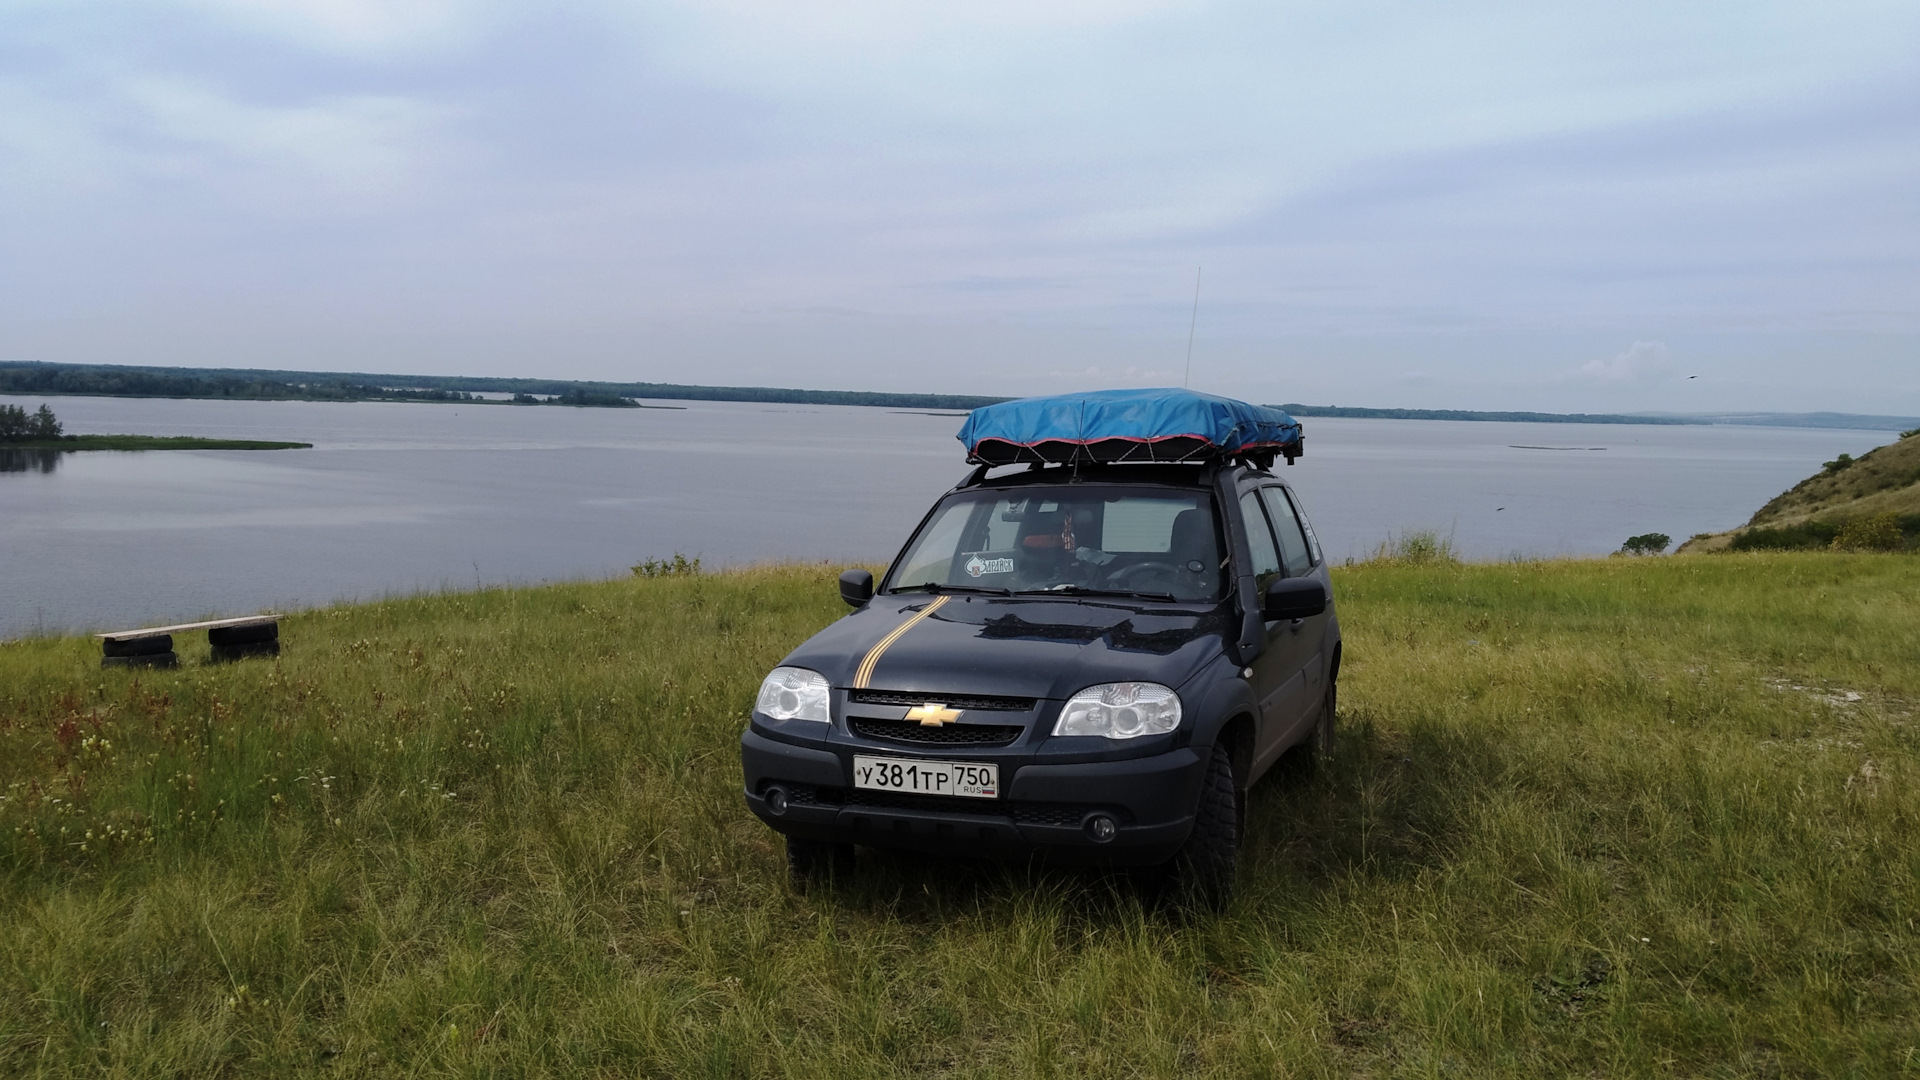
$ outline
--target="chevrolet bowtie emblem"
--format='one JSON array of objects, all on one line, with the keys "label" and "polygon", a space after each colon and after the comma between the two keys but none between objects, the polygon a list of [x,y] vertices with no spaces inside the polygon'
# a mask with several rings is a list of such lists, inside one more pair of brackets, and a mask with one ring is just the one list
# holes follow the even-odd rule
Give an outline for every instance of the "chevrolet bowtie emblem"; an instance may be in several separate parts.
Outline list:
[{"label": "chevrolet bowtie emblem", "polygon": [[938,727],[958,720],[961,710],[948,708],[942,703],[929,702],[912,708],[904,715],[907,721],[918,721],[922,726]]}]

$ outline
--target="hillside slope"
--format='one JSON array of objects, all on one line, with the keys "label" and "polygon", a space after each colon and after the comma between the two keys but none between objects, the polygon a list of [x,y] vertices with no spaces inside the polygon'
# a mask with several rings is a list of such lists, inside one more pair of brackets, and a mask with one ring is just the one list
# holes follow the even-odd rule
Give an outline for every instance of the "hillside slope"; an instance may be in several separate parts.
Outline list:
[{"label": "hillside slope", "polygon": [[[1698,535],[1681,546],[1683,552],[1713,551],[1742,546],[1741,538],[1766,539],[1757,533],[1790,534],[1803,540],[1832,536],[1851,521],[1891,514],[1901,519],[1910,540],[1920,525],[1920,497],[1920,433],[1908,433],[1899,440],[1871,451],[1854,460],[1844,456],[1765,504],[1742,527],[1722,533]],[[1759,544],[1759,546],[1814,546],[1811,542]]]},{"label": "hillside slope", "polygon": [[1841,469],[1825,469],[1764,505],[1748,522],[1748,527],[1790,524],[1816,517],[1850,518],[1882,513],[1920,513],[1920,437],[1909,436],[1871,451]]}]

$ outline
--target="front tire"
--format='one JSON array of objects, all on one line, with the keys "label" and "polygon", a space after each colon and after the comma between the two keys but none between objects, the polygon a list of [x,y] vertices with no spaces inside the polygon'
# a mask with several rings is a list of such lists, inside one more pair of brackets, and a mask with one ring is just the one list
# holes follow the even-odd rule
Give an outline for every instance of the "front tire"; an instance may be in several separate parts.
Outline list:
[{"label": "front tire", "polygon": [[1336,742],[1337,666],[1330,672],[1320,718],[1316,726],[1314,755],[1318,766],[1324,767],[1330,763]]},{"label": "front tire", "polygon": [[1173,882],[1183,902],[1202,910],[1217,912],[1224,910],[1232,896],[1241,829],[1241,810],[1230,756],[1225,746],[1216,745],[1209,760],[1191,835],[1173,861]]}]

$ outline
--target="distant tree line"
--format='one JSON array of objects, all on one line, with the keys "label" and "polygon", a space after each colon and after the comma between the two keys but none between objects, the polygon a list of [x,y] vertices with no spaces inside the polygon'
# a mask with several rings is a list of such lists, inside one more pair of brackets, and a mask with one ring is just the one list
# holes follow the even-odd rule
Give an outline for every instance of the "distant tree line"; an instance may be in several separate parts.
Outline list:
[{"label": "distant tree line", "polygon": [[474,394],[489,393],[565,399],[550,403],[628,408],[638,398],[827,405],[854,405],[909,409],[967,410],[1010,399],[1002,397],[631,382],[625,383],[540,379],[282,371],[278,370],[163,368],[105,365],[72,365],[35,362],[0,362],[0,393],[281,400],[384,400],[481,401]]},{"label": "distant tree line", "polygon": [[1619,414],[1565,414],[1534,412],[1312,406],[1297,403],[1271,406],[1284,410],[1297,417],[1320,417],[1503,422],[1539,422],[1605,424],[1706,425],[1712,422],[1705,418]]},{"label": "distant tree line", "polygon": [[29,414],[22,406],[12,405],[0,406],[0,443],[12,443],[60,439],[63,428],[48,405],[43,403],[36,412]]},{"label": "distant tree line", "polygon": [[196,369],[172,370],[122,367],[14,363],[0,365],[0,393],[211,399],[364,401],[369,400],[436,401],[468,402],[478,400],[470,393],[436,387],[391,386],[342,376],[306,375],[293,379],[298,373],[224,372]]},{"label": "distant tree line", "polygon": [[[50,394],[101,396],[350,401],[379,400],[489,403],[478,394],[510,395],[516,405],[548,397],[545,403],[630,408],[640,399],[862,406],[917,410],[966,411],[1011,399],[1000,396],[716,386],[689,384],[296,371],[263,369],[199,369],[0,361],[0,394]],[[1277,406],[1297,416],[1470,421],[1675,425],[1758,424],[1903,430],[1913,418],[1869,417],[1826,413],[1790,414],[1639,415],[1312,406],[1297,403]]]},{"label": "distant tree line", "polygon": [[552,405],[582,407],[639,408],[639,403],[631,398],[604,392],[576,389],[545,398],[526,393],[515,393],[510,401],[517,405]]}]

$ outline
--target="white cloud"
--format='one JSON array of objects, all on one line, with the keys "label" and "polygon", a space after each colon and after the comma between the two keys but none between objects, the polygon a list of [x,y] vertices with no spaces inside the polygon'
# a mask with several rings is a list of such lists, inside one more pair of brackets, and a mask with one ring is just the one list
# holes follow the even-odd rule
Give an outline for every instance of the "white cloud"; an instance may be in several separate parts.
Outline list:
[{"label": "white cloud", "polygon": [[1090,365],[1077,370],[1055,370],[1047,372],[1047,379],[1064,380],[1090,385],[1105,383],[1151,384],[1160,385],[1176,378],[1181,373],[1172,370],[1134,366],[1119,368],[1096,365]]},{"label": "white cloud", "polygon": [[102,82],[83,96],[56,96],[16,80],[0,80],[0,150],[8,154],[11,175],[0,182],[0,189],[51,204],[90,200],[138,203],[156,184],[200,190],[221,201],[237,200],[256,206],[296,205],[318,199],[356,205],[410,190],[448,148],[440,130],[450,111],[417,98],[380,94],[322,94],[291,101],[252,100],[206,81],[150,75]]},{"label": "white cloud", "polygon": [[373,95],[341,95],[291,105],[271,105],[243,101],[206,86],[178,80],[144,79],[127,87],[128,102],[142,114],[150,137],[178,148],[182,168],[193,172],[230,174],[235,170],[263,170],[300,180],[311,180],[342,193],[369,193],[403,186],[414,173],[424,136],[439,111],[404,97]]},{"label": "white cloud", "polygon": [[468,43],[502,6],[480,0],[221,0],[177,0],[184,5],[252,29],[314,48],[351,53],[382,53],[444,48]]},{"label": "white cloud", "polygon": [[1595,358],[1582,365],[1576,373],[1582,378],[1605,384],[1643,384],[1664,380],[1673,374],[1674,368],[1667,346],[1660,341],[1635,341],[1629,348],[1609,358]]},{"label": "white cloud", "polygon": [[962,45],[955,35],[1022,34],[1093,30],[1171,14],[1192,13],[1204,5],[1198,0],[976,0],[960,4],[929,0],[683,0],[656,6],[678,10],[736,41],[828,44],[860,48],[929,44]]}]

